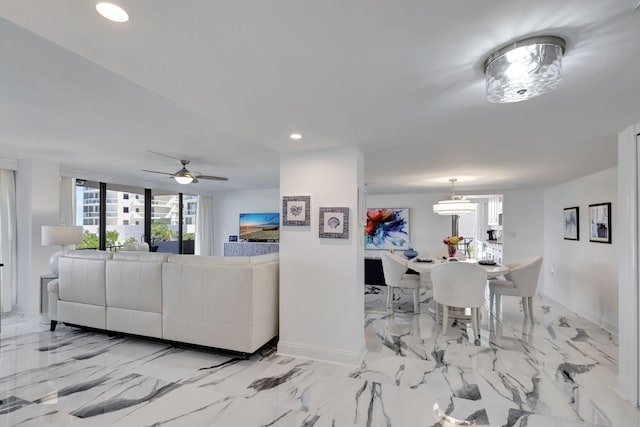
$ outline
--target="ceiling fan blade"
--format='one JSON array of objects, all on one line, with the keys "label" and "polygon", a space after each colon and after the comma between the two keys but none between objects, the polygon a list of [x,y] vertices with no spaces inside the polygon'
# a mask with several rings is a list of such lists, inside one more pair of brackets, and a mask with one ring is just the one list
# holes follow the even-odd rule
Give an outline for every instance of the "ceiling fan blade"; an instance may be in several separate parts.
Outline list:
[{"label": "ceiling fan blade", "polygon": [[200,179],[213,180],[224,181],[228,181],[228,178],[224,177],[211,176],[207,175],[194,175],[194,178]]},{"label": "ceiling fan blade", "polygon": [[161,174],[172,176],[175,174],[171,173],[170,173],[158,171],[148,170],[142,169],[142,171],[147,172]]}]

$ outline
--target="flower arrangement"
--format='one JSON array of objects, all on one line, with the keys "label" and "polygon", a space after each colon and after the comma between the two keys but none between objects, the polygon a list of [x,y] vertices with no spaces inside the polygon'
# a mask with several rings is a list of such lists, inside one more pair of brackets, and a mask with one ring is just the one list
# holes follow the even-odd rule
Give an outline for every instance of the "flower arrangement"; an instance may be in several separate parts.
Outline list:
[{"label": "flower arrangement", "polygon": [[444,240],[443,238],[443,243],[447,245],[448,249],[448,254],[450,258],[456,257],[455,256],[458,243],[465,239],[461,236],[447,236]]},{"label": "flower arrangement", "polygon": [[447,245],[456,245],[465,238],[461,237],[463,236],[449,236],[444,239],[443,238],[443,243]]}]

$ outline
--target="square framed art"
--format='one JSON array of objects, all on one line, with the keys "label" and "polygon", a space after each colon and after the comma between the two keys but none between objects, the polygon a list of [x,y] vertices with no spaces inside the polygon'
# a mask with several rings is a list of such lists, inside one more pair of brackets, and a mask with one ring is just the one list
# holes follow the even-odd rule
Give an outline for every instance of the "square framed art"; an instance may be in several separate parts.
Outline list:
[{"label": "square framed art", "polygon": [[564,208],[564,240],[579,240],[579,207]]},{"label": "square framed art", "polygon": [[283,226],[310,226],[310,196],[283,196],[282,205]]},{"label": "square framed art", "polygon": [[346,239],[349,237],[349,207],[321,207],[319,211],[320,216],[319,219],[319,238]]}]

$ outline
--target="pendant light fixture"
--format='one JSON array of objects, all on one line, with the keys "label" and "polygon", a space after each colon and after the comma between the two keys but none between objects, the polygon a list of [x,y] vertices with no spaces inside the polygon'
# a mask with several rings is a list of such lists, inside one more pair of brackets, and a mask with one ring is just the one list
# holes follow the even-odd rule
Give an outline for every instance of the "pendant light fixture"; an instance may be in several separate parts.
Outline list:
[{"label": "pendant light fixture", "polygon": [[457,182],[456,178],[449,179],[452,185],[452,190],[451,199],[442,200],[433,205],[433,212],[442,215],[465,215],[470,213],[476,211],[476,204],[473,203],[461,196],[455,196],[455,182]]},{"label": "pendant light fixture", "polygon": [[495,103],[507,103],[523,101],[549,92],[557,87],[562,79],[562,57],[565,52],[566,44],[565,40],[559,37],[551,36],[537,36],[515,42],[491,54],[485,61],[484,68],[486,79],[486,93],[489,101]]}]

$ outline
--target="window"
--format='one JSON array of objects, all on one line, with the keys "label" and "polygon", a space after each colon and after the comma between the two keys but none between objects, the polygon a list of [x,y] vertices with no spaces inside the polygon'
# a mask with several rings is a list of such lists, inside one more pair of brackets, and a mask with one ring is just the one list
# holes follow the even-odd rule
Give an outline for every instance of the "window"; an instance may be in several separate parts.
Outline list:
[{"label": "window", "polygon": [[[196,213],[198,196],[157,192],[152,193],[150,217],[145,217],[145,191],[151,191],[127,186],[83,181],[83,186],[76,186],[76,223],[85,225],[85,240],[77,247],[99,249],[101,240],[105,250],[116,250],[125,244],[149,240],[152,246],[157,246],[157,252],[194,254]],[[151,228],[151,234],[145,239],[145,226]],[[100,230],[104,230],[104,239],[99,238]],[[100,188],[106,189],[102,201]]]},{"label": "window", "polygon": [[[151,204],[152,208],[151,239],[151,245],[158,247],[157,252],[176,253],[180,253],[181,248],[183,254],[194,254],[195,227],[195,218],[197,203],[197,196],[187,195],[182,195],[182,206],[180,206],[180,195],[155,192]],[[180,242],[179,226],[180,212],[182,212],[182,242]]]},{"label": "window", "polygon": [[99,233],[100,211],[99,206],[100,198],[99,196],[100,192],[98,187],[94,187],[89,184],[83,186],[77,185],[76,188],[76,217],[75,221],[77,225],[83,225],[83,242],[75,246],[78,248],[98,249],[99,245]]}]

